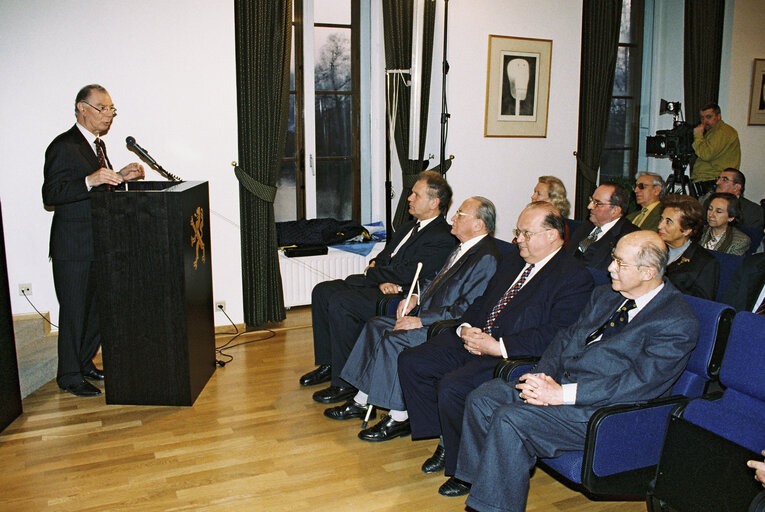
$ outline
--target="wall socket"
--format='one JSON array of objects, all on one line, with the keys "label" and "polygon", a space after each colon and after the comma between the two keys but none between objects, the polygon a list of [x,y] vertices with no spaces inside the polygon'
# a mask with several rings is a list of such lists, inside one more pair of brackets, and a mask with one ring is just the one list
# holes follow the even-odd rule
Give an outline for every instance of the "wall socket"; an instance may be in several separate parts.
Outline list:
[{"label": "wall socket", "polygon": [[226,302],[224,301],[219,301],[215,302],[215,311],[221,311],[225,312],[226,308]]},{"label": "wall socket", "polygon": [[32,295],[32,284],[30,283],[22,283],[24,284],[19,284],[19,294],[20,296],[24,296],[24,295],[28,296]]}]

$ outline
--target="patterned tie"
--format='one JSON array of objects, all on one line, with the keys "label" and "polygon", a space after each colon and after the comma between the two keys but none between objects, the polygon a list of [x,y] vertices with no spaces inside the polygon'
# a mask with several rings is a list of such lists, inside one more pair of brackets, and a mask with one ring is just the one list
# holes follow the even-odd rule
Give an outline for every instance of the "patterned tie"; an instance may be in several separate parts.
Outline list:
[{"label": "patterned tie", "polygon": [[588,237],[580,241],[579,246],[579,250],[584,254],[591,244],[597,241],[597,238],[601,231],[601,229],[598,225],[591,233]]},{"label": "patterned tie", "polygon": [[593,342],[599,337],[602,340],[615,334],[622,330],[626,326],[629,321],[628,312],[636,307],[635,301],[632,299],[628,299],[621,307],[617,309],[603,325],[588,336],[586,340],[586,346]]},{"label": "patterned tie", "polygon": [[491,335],[494,322],[498,316],[511,299],[513,299],[525,282],[534,266],[533,262],[525,269],[516,283],[508,289],[495,305],[487,317],[486,323],[482,330],[486,333]]},{"label": "patterned tie", "polygon": [[760,304],[755,313],[759,315],[764,315],[765,317],[765,297],[762,302]]},{"label": "patterned tie", "polygon": [[437,284],[443,277],[448,271],[457,259],[458,256],[462,247],[462,244],[459,244],[457,248],[453,251],[442,268],[437,275],[424,292],[420,301],[421,304],[429,295],[431,291],[435,289]]},{"label": "patterned tie", "polygon": [[410,234],[409,236],[410,240],[418,231],[420,227],[420,222],[418,221],[412,229]]},{"label": "patterned tie", "polygon": [[647,216],[648,212],[648,208],[644,207],[640,210],[642,211],[637,215],[633,221],[633,224],[638,227],[640,227],[644,221]]},{"label": "patterned tie", "polygon": [[96,152],[99,162],[100,168],[107,168],[111,169],[111,167],[108,163],[105,150],[105,143],[98,136],[95,140]]}]

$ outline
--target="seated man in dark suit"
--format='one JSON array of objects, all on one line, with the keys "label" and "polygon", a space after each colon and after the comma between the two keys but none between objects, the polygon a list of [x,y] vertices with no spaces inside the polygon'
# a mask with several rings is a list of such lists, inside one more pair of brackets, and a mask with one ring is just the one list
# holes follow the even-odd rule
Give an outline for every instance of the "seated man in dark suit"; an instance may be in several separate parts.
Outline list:
[{"label": "seated man in dark suit", "polygon": [[716,300],[719,278],[719,261],[697,243],[703,231],[704,213],[698,200],[688,195],[670,194],[662,199],[662,215],[658,233],[669,248],[669,264],[666,271],[667,277],[677,289],[683,293],[710,300]]},{"label": "seated man in dark suit", "polygon": [[729,305],[739,311],[749,311],[765,315],[765,253],[757,253],[744,258],[724,292],[722,298],[722,302]]},{"label": "seated man in dark suit", "polygon": [[629,193],[622,185],[612,182],[607,182],[600,185],[593,193],[588,206],[590,211],[589,220],[574,231],[566,248],[569,253],[589,267],[595,268],[605,272],[610,264],[610,255],[618,240],[623,236],[638,229],[624,217],[628,208],[630,198]]},{"label": "seated man in dark suit", "polygon": [[610,269],[612,284],[596,288],[578,320],[571,326],[558,332],[532,372],[521,376],[518,382],[509,383],[495,378],[470,394],[466,405],[455,480],[448,495],[456,496],[470,492],[466,505],[478,511],[523,511],[526,507],[530,471],[538,458],[557,457],[565,451],[583,450],[588,420],[598,408],[614,404],[636,402],[665,396],[684,369],[699,334],[698,320],[681,293],[662,277],[667,259],[667,250],[655,232],[642,231],[624,236],[618,243]]},{"label": "seated man in dark suit", "polygon": [[556,332],[574,322],[579,315],[593,287],[592,275],[586,268],[563,249],[564,223],[559,211],[549,203],[536,202],[527,206],[520,214],[515,232],[519,252],[506,257],[482,296],[473,301],[461,319],[461,327],[448,329],[419,346],[404,350],[398,359],[398,374],[408,412],[413,438],[443,437],[443,445],[439,444],[434,455],[423,464],[423,472],[431,473],[446,469],[447,475],[453,472],[456,460],[464,401],[468,393],[482,383],[492,378],[495,366],[504,356],[541,355]]},{"label": "seated man in dark suit", "polygon": [[341,373],[342,379],[360,390],[356,396],[342,405],[328,409],[323,413],[329,418],[341,420],[365,415],[369,403],[391,410],[378,424],[359,433],[359,439],[370,441],[382,441],[409,434],[410,428],[397,376],[397,357],[404,348],[418,345],[426,341],[428,326],[439,320],[459,318],[473,300],[483,293],[489,280],[494,275],[502,255],[491,235],[495,228],[495,207],[489,200],[481,197],[474,197],[465,200],[452,218],[452,232],[461,242],[432,281],[424,283],[418,308],[413,309],[419,297],[413,295],[408,305],[404,299],[399,305],[397,316],[374,317],[367,322]]},{"label": "seated man in dark suit", "polygon": [[401,226],[378,256],[371,261],[363,274],[352,275],[343,280],[324,281],[315,286],[312,292],[312,317],[315,361],[318,368],[301,377],[300,385],[308,386],[331,380],[333,384],[328,388],[314,393],[313,399],[321,403],[342,402],[354,396],[357,390],[342,382],[339,374],[366,321],[376,315],[376,300],[384,294],[394,294],[408,288],[414,277],[418,263],[423,263],[420,279],[431,279],[440,268],[457,243],[444,216],[449,207],[452,191],[445,179],[438,172],[422,171],[408,198],[410,214],[416,219]]}]

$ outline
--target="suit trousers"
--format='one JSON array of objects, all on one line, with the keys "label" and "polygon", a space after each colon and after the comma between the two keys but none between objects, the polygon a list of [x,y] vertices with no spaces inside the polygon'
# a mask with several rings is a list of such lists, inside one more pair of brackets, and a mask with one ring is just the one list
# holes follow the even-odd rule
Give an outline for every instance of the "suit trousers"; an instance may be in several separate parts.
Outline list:
[{"label": "suit trousers", "polygon": [[377,299],[383,295],[376,286],[358,286],[343,280],[333,280],[317,284],[312,291],[312,311],[315,363],[319,365],[332,364],[332,385],[346,385],[340,378],[340,373],[366,321],[375,315]]},{"label": "suit trousers", "polygon": [[456,466],[465,400],[469,393],[483,383],[491,379],[495,368],[502,358],[484,355],[479,356],[469,353],[453,328],[449,329],[419,346],[406,350],[399,356],[398,369],[400,382],[408,411],[413,438],[423,438],[443,436],[446,461],[445,473],[449,475],[453,474]]},{"label": "suit trousers", "polygon": [[83,380],[82,374],[95,368],[92,361],[97,351],[101,340],[93,269],[94,261],[75,261],[52,259],[54,283],[59,306],[58,360],[57,383],[61,387],[77,384]]},{"label": "suit trousers", "polygon": [[397,318],[389,316],[378,316],[370,319],[364,327],[341,373],[340,377],[368,395],[368,403],[388,409],[401,410],[406,409],[398,378],[397,363],[398,355],[406,348],[416,346],[426,341],[428,327],[408,330],[393,330]]},{"label": "suit trousers", "polygon": [[503,511],[522,512],[526,510],[530,473],[538,458],[556,457],[566,451],[583,450],[587,424],[568,419],[570,408],[576,406],[535,406],[524,403],[515,387],[515,382],[509,383],[499,379],[494,379],[479,387],[468,396],[463,422],[463,433],[455,477],[473,484],[466,505],[480,511]]}]

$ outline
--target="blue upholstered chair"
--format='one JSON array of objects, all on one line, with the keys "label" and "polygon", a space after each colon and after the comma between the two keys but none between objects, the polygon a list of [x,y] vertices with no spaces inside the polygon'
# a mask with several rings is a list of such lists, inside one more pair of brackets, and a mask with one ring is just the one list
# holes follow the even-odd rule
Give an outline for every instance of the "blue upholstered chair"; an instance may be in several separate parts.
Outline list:
[{"label": "blue upholstered chair", "polygon": [[656,482],[648,498],[648,510],[675,510],[679,512],[746,510],[757,495],[763,492],[761,485],[753,480],[753,471],[746,466],[746,460],[761,459],[760,450],[765,449],[765,317],[747,312],[739,312],[735,317],[719,375],[724,391],[716,396],[697,398],[675,409],[671,417],[658,468]]},{"label": "blue upholstered chair", "polygon": [[[593,494],[643,496],[655,472],[670,411],[677,403],[688,397],[698,397],[706,391],[708,385],[717,378],[734,311],[726,305],[686,295],[686,299],[699,319],[701,334],[685,370],[672,389],[672,397],[634,404],[619,404],[598,409],[589,421],[584,450],[569,452],[555,458],[538,460],[539,465],[550,469],[572,484],[580,485]],[[511,382],[532,368],[534,361],[530,358],[522,361],[507,360],[498,366],[494,375]]]},{"label": "blue upholstered chair", "polygon": [[720,302],[724,292],[733,276],[743,260],[743,256],[736,255],[710,250],[709,253],[715,256],[719,263],[720,270],[719,274],[718,289],[716,300]]}]

